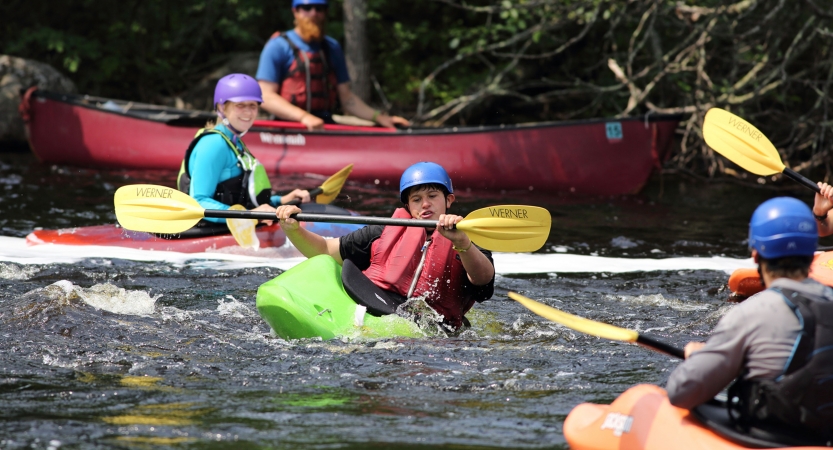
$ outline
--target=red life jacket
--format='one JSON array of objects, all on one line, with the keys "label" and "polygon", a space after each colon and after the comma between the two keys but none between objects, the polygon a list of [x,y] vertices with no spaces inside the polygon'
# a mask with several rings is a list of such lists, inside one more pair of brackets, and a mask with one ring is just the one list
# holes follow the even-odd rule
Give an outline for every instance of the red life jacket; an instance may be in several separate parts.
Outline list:
[{"label": "red life jacket", "polygon": [[321,50],[317,52],[306,52],[297,47],[290,39],[279,32],[275,32],[270,39],[281,38],[285,40],[293,51],[295,57],[284,80],[279,85],[279,95],[292,104],[308,112],[317,111],[332,111],[335,107],[337,99],[337,86],[338,82],[334,71],[330,65],[326,39],[321,41]]},{"label": "red life jacket", "polygon": [[[432,241],[426,250],[426,259],[412,297],[425,296],[427,304],[444,317],[445,322],[457,328],[461,327],[464,314],[473,306],[476,300],[462,297],[463,282],[467,274],[450,241],[435,230],[431,237]],[[421,250],[427,238],[427,234],[425,228],[386,226],[380,237],[371,245],[371,263],[363,273],[380,288],[391,291],[403,296],[407,295],[422,255]],[[412,218],[406,209],[400,208],[395,211],[393,218]]]}]

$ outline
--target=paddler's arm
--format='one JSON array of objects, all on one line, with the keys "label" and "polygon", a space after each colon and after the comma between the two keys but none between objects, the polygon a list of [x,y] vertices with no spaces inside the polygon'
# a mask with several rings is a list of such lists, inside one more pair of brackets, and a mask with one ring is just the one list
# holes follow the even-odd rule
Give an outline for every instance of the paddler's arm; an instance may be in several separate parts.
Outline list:
[{"label": "paddler's arm", "polygon": [[441,234],[450,240],[460,256],[460,259],[468,275],[469,280],[473,285],[480,286],[488,284],[494,277],[495,272],[493,264],[489,260],[471,241],[465,233],[452,227],[464,219],[462,216],[447,214],[439,215],[438,223],[438,228]]},{"label": "paddler's arm", "polygon": [[830,210],[833,209],[833,186],[819,181],[818,185],[822,192],[816,194],[813,209],[813,213],[817,220],[819,236],[823,237],[833,234],[833,217],[831,217]]},{"label": "paddler's arm", "polygon": [[326,239],[321,236],[302,228],[297,220],[290,218],[291,214],[302,213],[301,209],[293,205],[283,205],[276,208],[276,215],[282,229],[285,233],[287,237],[298,250],[305,256],[309,258],[323,254],[327,254],[334,258],[340,265],[343,263],[339,249],[339,239]]},{"label": "paddler's arm", "polygon": [[686,360],[673,371],[668,380],[666,387],[671,404],[684,409],[691,409],[711,399],[739,376],[744,364],[744,342],[746,331],[744,321],[749,322],[744,314],[731,310],[721,319],[704,346],[690,344],[686,346]]},{"label": "paddler's arm", "polygon": [[337,84],[337,91],[343,110],[347,113],[362,119],[369,120],[383,127],[389,128],[393,128],[397,125],[408,127],[412,124],[407,119],[397,116],[391,116],[386,113],[376,110],[367,105],[363,100],[352,92],[349,81]]},{"label": "paddler's arm", "polygon": [[[189,193],[204,209],[221,210],[227,210],[231,206],[220,202],[214,199],[214,194],[220,181],[224,167],[235,167],[236,162],[233,155],[229,150],[227,145],[219,135],[209,135],[199,141],[191,154],[189,164],[191,180]],[[205,218],[204,220],[217,223],[225,223],[227,219],[219,218]]]}]

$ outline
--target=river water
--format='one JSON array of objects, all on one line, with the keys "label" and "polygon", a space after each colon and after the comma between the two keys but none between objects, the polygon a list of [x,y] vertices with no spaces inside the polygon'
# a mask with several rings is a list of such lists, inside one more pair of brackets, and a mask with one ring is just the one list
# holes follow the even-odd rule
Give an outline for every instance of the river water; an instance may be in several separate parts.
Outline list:
[{"label": "river water", "polygon": [[[654,334],[676,345],[704,337],[727,309],[725,283],[732,268],[750,266],[745,245],[746,223],[756,205],[775,193],[728,184],[703,184],[675,177],[654,178],[639,196],[587,198],[529,193],[475,194],[460,192],[455,210],[461,214],[489,204],[518,203],[546,206],[553,215],[553,231],[545,248],[533,255],[496,254],[496,295],[469,313],[473,328],[454,338],[284,341],[273,336],[254,308],[256,289],[294,263],[266,258],[229,258],[219,254],[187,255],[122,251],[26,247],[23,238],[35,227],[62,228],[115,222],[111,195],[121,185],[144,182],[173,186],[175,173],[103,171],[40,165],[27,153],[0,152],[0,448],[347,448],[394,449],[567,448],[560,428],[571,408],[582,402],[608,403],[634,383],[663,384],[678,361],[633,345],[583,336],[533,315],[505,296],[508,291],[518,292],[574,314]],[[336,204],[370,215],[389,215],[398,195],[371,186],[347,185]],[[319,179],[301,177],[281,180],[277,188],[314,187]]]}]

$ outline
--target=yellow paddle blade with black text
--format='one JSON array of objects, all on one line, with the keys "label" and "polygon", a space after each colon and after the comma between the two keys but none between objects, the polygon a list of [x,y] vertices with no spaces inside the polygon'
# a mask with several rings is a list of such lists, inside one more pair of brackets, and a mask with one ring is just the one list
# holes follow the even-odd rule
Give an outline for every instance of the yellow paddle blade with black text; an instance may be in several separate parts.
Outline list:
[{"label": "yellow paddle blade with black text", "polygon": [[512,299],[520,303],[534,313],[548,320],[558,323],[576,331],[590,335],[612,340],[635,343],[639,337],[639,333],[636,331],[618,327],[573,315],[562,311],[513,292],[509,292],[508,296]]},{"label": "yellow paddle blade with black text", "polygon": [[729,112],[719,108],[711,108],[707,113],[704,121],[703,130],[704,139],[711,148],[739,166],[754,174],[765,176],[783,172],[785,167],[777,150],[767,137],[756,128],[744,120]]},{"label": "yellow paddle blade with black text", "polygon": [[481,247],[500,252],[529,252],[538,250],[545,244],[549,235],[551,226],[551,216],[548,210],[540,207],[524,205],[503,205],[494,207],[489,207],[476,210],[466,216],[464,220],[457,224],[457,228],[465,232],[474,243]]},{"label": "yellow paddle blade with black text", "polygon": [[338,172],[327,179],[320,187],[323,192],[316,196],[315,202],[321,204],[330,204],[337,197],[350,174],[353,168],[353,164],[349,164]]},{"label": "yellow paddle blade with black text", "polygon": [[175,189],[154,185],[128,185],[118,189],[114,196],[114,202],[117,220],[123,228],[130,230],[166,234],[173,234],[180,233],[192,227],[204,217],[204,210],[197,201],[188,195]]}]

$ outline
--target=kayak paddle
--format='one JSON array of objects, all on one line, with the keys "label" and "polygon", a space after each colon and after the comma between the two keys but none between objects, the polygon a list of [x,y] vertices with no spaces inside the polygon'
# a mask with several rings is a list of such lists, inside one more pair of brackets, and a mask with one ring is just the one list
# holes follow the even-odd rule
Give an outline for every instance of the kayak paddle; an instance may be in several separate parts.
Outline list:
[{"label": "kayak paddle", "polygon": [[562,311],[513,292],[509,292],[508,296],[512,299],[517,301],[534,313],[549,320],[560,324],[579,332],[607,339],[639,344],[659,352],[682,359],[684,359],[684,351],[674,346],[633,330],[618,327],[573,315]]},{"label": "kayak paddle", "polygon": [[[153,185],[128,185],[117,189],[114,198],[116,217],[122,227],[129,230],[168,234],[180,233],[192,227],[203,217],[276,220],[275,213],[260,211],[205,210],[190,196],[175,189]],[[516,205],[499,205],[476,210],[467,215],[464,220],[457,224],[457,228],[465,232],[474,243],[485,249],[506,252],[528,252],[540,249],[548,239],[552,218],[546,209],[534,206]],[[435,228],[438,221],[426,220],[299,213],[292,216],[295,220],[313,222],[367,224]]]},{"label": "kayak paddle", "polygon": [[[321,204],[329,204],[337,197],[350,174],[353,168],[353,164],[349,164],[349,165],[340,170],[322,183],[322,185],[309,191],[310,197],[315,199],[315,202]],[[286,204],[298,205],[302,202],[298,199],[294,199]]]},{"label": "kayak paddle", "polygon": [[817,184],[784,165],[777,150],[767,137],[756,128],[736,115],[719,108],[710,108],[704,119],[703,135],[706,142],[711,148],[739,166],[756,175],[765,176],[781,173],[818,193],[820,189]]},{"label": "kayak paddle", "polygon": [[[227,219],[226,223],[228,228],[238,245],[243,248],[250,248],[255,250],[259,249],[260,243],[256,233],[257,220],[245,219]],[[246,211],[245,207],[236,203],[229,208],[231,210]]]}]

